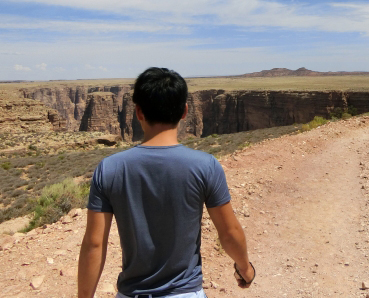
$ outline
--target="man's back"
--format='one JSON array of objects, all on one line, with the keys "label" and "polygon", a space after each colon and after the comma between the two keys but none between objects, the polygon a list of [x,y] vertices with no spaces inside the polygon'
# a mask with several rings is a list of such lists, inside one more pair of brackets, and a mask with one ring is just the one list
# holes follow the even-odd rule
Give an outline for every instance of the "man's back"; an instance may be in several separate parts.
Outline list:
[{"label": "man's back", "polygon": [[204,202],[218,232],[220,242],[227,253],[235,262],[237,284],[243,288],[249,287],[256,274],[248,258],[246,240],[243,230],[233,211],[223,169],[212,155],[186,148],[179,144],[177,140],[179,121],[185,118],[188,111],[187,101],[188,91],[186,81],[177,73],[164,68],[153,67],[148,69],[138,76],[134,87],[133,100],[137,119],[140,123],[144,133],[142,145],[109,157],[102,161],[96,170],[92,180],[88,207],[86,232],[81,246],[78,275],[78,297],[83,298],[93,297],[104,266],[112,217],[116,217],[123,250],[123,270],[118,279],[118,297],[138,297],[140,293],[150,297],[183,297],[182,293],[188,297],[206,297],[202,287],[201,258],[200,253],[201,231],[201,218]]},{"label": "man's back", "polygon": [[208,208],[218,206],[227,203],[230,199],[223,170],[214,157],[200,151],[193,150],[181,145],[174,146],[138,146],[107,158],[100,164],[95,173],[92,184],[89,209],[96,211],[111,212],[115,215],[123,249],[123,271],[120,275],[118,283],[119,291],[124,294],[170,294],[183,293],[200,290],[202,283],[200,248],[201,237],[200,233],[202,211],[204,202]]}]

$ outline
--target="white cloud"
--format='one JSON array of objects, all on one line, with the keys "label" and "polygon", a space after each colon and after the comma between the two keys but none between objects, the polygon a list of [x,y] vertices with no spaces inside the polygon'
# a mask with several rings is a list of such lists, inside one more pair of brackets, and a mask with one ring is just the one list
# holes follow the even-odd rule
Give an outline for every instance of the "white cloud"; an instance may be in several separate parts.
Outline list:
[{"label": "white cloud", "polygon": [[46,63],[43,63],[36,65],[36,69],[37,68],[43,71],[46,71],[47,65]]},{"label": "white cloud", "polygon": [[56,72],[64,72],[67,70],[65,68],[61,67],[56,67],[52,69]]},{"label": "white cloud", "polygon": [[49,31],[66,32],[76,33],[83,32],[96,32],[94,33],[103,32],[146,32],[150,33],[160,31],[169,32],[173,29],[170,27],[158,24],[150,24],[139,22],[135,23],[131,22],[123,22],[101,21],[97,22],[87,21],[65,21],[43,20],[34,19],[23,17],[17,17],[0,14],[0,29],[22,29],[33,30],[37,29]]},{"label": "white cloud", "polygon": [[15,64],[17,65],[14,65],[14,69],[17,71],[24,71],[28,72],[26,71],[31,71],[31,68],[23,66],[19,64]]},{"label": "white cloud", "polygon": [[[136,21],[120,23],[116,22],[88,22],[44,21],[40,23],[27,22],[27,23],[13,24],[22,28],[27,27],[34,28],[41,27],[48,30],[95,31],[131,31],[154,32],[169,30],[190,30],[185,27],[194,24],[233,25],[244,27],[276,27],[290,29],[313,29],[331,32],[365,32],[369,34],[369,5],[365,3],[338,2],[322,3],[317,5],[301,4],[294,2],[287,4],[281,2],[268,0],[198,0],[176,1],[158,0],[154,1],[148,0],[107,0],[103,1],[97,0],[10,0],[14,2],[24,1],[52,5],[58,5],[89,10],[101,10],[124,15]],[[174,26],[174,29],[169,26]]]},{"label": "white cloud", "polygon": [[102,66],[96,67],[89,64],[85,64],[85,69],[88,70],[100,70],[106,72],[108,71],[107,68]]},{"label": "white cloud", "polygon": [[97,68],[89,64],[85,64],[85,69],[88,70],[93,70]]},{"label": "white cloud", "polygon": [[22,54],[19,52],[1,52],[0,55],[5,55],[14,56],[18,56]]}]

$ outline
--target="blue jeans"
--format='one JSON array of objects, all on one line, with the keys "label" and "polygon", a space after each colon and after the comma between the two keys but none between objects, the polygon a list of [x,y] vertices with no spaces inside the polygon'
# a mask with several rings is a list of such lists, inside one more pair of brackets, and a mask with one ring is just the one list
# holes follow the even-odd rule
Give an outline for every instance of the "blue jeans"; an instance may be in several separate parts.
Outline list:
[{"label": "blue jeans", "polygon": [[[160,298],[198,298],[207,298],[206,294],[204,292],[202,288],[200,291],[194,292],[178,294],[167,296],[161,296]],[[118,292],[116,296],[116,298],[131,298],[128,296],[126,296]],[[150,294],[149,296],[151,298],[152,298]],[[137,294],[135,297],[138,296]]]}]

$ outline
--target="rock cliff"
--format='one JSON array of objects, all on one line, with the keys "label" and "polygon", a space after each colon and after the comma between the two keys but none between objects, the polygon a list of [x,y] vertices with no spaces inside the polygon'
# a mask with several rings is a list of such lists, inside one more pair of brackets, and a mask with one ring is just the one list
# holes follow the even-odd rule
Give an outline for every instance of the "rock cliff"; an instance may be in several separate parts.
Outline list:
[{"label": "rock cliff", "polygon": [[81,131],[97,131],[110,133],[115,134],[121,134],[120,125],[118,119],[118,105],[116,95],[110,92],[95,92],[88,94],[87,98],[84,112],[81,121],[79,129]]},{"label": "rock cliff", "polygon": [[[317,116],[329,117],[332,110],[337,107],[346,108],[350,106],[355,107],[358,113],[363,113],[369,111],[369,92],[310,91],[226,91],[213,89],[190,93],[188,99],[189,113],[186,119],[181,122],[179,131],[180,137],[191,135],[204,137],[214,133],[221,134],[285,125],[290,125],[294,123],[305,123]],[[120,86],[102,86],[94,87],[80,86],[74,87],[62,86],[50,88],[26,89],[21,90],[25,97],[41,101],[50,107],[56,109],[62,117],[66,119],[67,130],[97,130],[115,134],[121,134],[124,140],[138,140],[142,137],[143,133],[134,112],[134,105],[131,100],[132,94],[132,85],[122,85]]]},{"label": "rock cliff", "polygon": [[59,117],[58,111],[55,110],[48,107],[42,102],[19,97],[19,94],[6,92],[0,92],[0,132],[3,133],[37,132],[52,131],[50,130],[58,131],[62,131],[66,129],[66,121]]},{"label": "rock cliff", "polygon": [[73,86],[61,85],[56,87],[24,88],[20,90],[25,98],[28,98],[40,101],[52,108],[58,111],[61,117],[66,120],[67,129],[71,131],[79,131],[82,118],[85,112],[88,99],[88,95],[94,92],[111,92],[115,94],[119,100],[122,98],[124,93],[126,93],[130,91],[132,87],[130,85],[114,86],[97,86],[93,87],[87,86]]}]

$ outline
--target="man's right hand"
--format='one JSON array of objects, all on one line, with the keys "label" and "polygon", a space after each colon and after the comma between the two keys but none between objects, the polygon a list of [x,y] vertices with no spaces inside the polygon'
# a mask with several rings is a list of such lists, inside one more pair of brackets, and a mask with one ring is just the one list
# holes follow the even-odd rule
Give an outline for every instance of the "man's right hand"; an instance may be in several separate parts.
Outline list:
[{"label": "man's right hand", "polygon": [[[255,272],[254,268],[251,264],[245,268],[241,268],[237,265],[235,263],[235,268],[237,268],[237,270],[235,273],[235,277],[238,283],[238,286],[242,288],[248,288],[250,287],[252,282],[255,277],[256,272]],[[243,279],[241,279],[239,275],[241,275]]]}]

